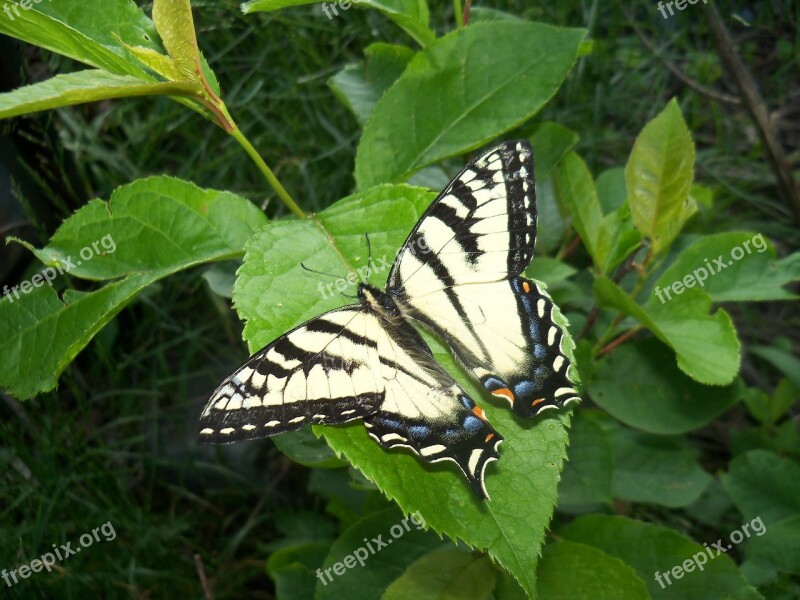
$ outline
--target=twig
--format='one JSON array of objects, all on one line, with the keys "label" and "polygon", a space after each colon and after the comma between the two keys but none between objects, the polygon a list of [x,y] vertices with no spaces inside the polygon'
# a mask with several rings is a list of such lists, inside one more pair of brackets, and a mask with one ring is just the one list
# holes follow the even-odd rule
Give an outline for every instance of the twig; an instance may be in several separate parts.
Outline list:
[{"label": "twig", "polygon": [[198,574],[204,593],[206,600],[213,600],[213,595],[207,580],[204,569],[201,555],[196,553],[194,556],[195,563]]},{"label": "twig", "polygon": [[654,56],[660,60],[668,70],[686,85],[698,93],[710,99],[737,106],[742,104],[742,100],[735,96],[706,87],[684,73],[679,67],[662,55],[660,51],[655,45],[636,24],[632,16],[626,10],[624,12],[635,32],[642,42]]},{"label": "twig", "polygon": [[465,0],[464,10],[463,15],[463,26],[467,26],[469,23],[472,0]]},{"label": "twig", "polygon": [[639,332],[643,328],[639,327],[634,327],[624,333],[604,347],[599,350],[598,357],[611,352],[617,347],[629,339]]},{"label": "twig", "polygon": [[761,137],[766,156],[776,176],[778,190],[792,213],[796,222],[800,224],[800,191],[781,143],[772,125],[767,107],[761,98],[754,80],[735,48],[728,32],[712,2],[703,6],[722,61],[733,77],[741,93],[745,106],[752,117]]}]

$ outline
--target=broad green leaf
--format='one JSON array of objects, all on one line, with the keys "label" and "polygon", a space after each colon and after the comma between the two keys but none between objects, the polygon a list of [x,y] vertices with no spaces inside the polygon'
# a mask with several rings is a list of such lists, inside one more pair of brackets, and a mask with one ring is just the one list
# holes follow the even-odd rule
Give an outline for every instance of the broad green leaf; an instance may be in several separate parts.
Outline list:
[{"label": "broad green leaf", "polygon": [[199,81],[202,75],[200,53],[197,45],[195,29],[189,0],[153,0],[153,21],[169,55],[176,63],[184,79],[191,81]]},{"label": "broad green leaf", "polygon": [[297,430],[271,439],[283,453],[294,461],[305,466],[320,468],[336,468],[346,466],[345,462],[337,458],[328,445],[321,439],[317,437],[308,429]]},{"label": "broad green leaf", "polygon": [[625,169],[622,167],[614,167],[603,172],[597,177],[596,184],[597,194],[602,207],[603,213],[608,214],[614,212],[627,202],[627,191],[625,179]]},{"label": "broad green leaf", "polygon": [[545,257],[534,257],[525,272],[526,276],[544,282],[549,286],[569,278],[577,272],[575,268],[557,259]]},{"label": "broad green leaf", "polygon": [[358,189],[364,189],[379,183],[402,181],[424,166],[477,148],[520,124],[535,114],[555,93],[576,59],[577,49],[585,34],[584,30],[559,28],[536,23],[502,21],[480,23],[452,32],[415,55],[400,78],[379,101],[365,127],[357,152],[355,173]]},{"label": "broad green leaf", "polygon": [[[484,502],[477,501],[462,474],[448,464],[427,465],[407,451],[385,451],[368,436],[361,422],[339,427],[317,427],[334,450],[343,455],[407,514],[419,510],[433,530],[487,552],[518,579],[530,594],[535,587],[535,563],[555,504],[557,479],[565,453],[567,414],[560,414],[537,422],[519,423],[505,405],[493,405],[479,388],[462,374],[446,347],[427,336],[438,361],[455,376],[469,394],[484,407],[491,422],[504,437],[500,460],[489,466],[485,481],[492,500]],[[355,295],[358,270],[370,283],[384,288],[389,267],[407,235],[436,194],[423,189],[400,185],[382,185],[342,200],[310,219],[272,222],[251,238],[234,291],[235,306],[246,322],[244,336],[254,351],[298,324],[327,310],[353,302],[336,291],[337,280],[307,272],[299,265],[343,277],[338,283],[342,294]],[[369,233],[373,261],[369,264],[365,232]]]},{"label": "broad green leaf", "polygon": [[355,115],[359,125],[363,127],[380,98],[401,74],[414,54],[412,50],[403,46],[381,43],[373,43],[365,49],[366,62],[346,66],[327,82],[334,93],[347,108]]},{"label": "broad green leaf", "polygon": [[279,549],[271,554],[267,562],[267,572],[275,584],[275,590],[278,598],[313,598],[317,582],[316,569],[320,567],[329,550],[330,544],[322,542],[307,542]]},{"label": "broad green leaf", "polygon": [[599,267],[604,261],[598,252],[598,240],[600,227],[603,217],[602,210],[597,195],[593,179],[583,160],[574,152],[569,152],[560,162],[554,181],[558,197],[571,215],[573,227],[580,236],[595,264]]},{"label": "broad green leaf", "polygon": [[[47,267],[43,272],[55,278],[67,272],[80,278],[98,280],[122,278],[96,291],[86,293],[66,292],[62,301],[51,288],[40,287],[18,297],[10,295],[0,300],[0,337],[4,342],[4,350],[0,355],[0,384],[16,396],[26,398],[55,387],[58,376],[95,334],[144,287],[172,273],[208,262],[241,256],[245,242],[267,218],[247,200],[230,193],[203,190],[190,183],[165,177],[156,177],[138,181],[115,190],[109,202],[92,200],[61,225],[45,248],[33,251]],[[22,289],[32,282],[22,282]]]},{"label": "broad green leaf", "polygon": [[740,345],[732,322],[728,314],[720,308],[710,316],[711,301],[705,293],[697,289],[685,290],[685,294],[662,304],[650,302],[643,307],[637,304],[616,284],[605,276],[596,277],[593,288],[595,296],[601,305],[615,308],[633,317],[675,351],[678,367],[698,382],[710,385],[726,385],[734,379],[739,370],[740,356]]},{"label": "broad green leaf", "polygon": [[634,228],[628,203],[624,203],[619,208],[604,216],[599,228],[596,244],[596,250],[601,261],[600,265],[602,273],[606,274],[611,272],[616,267],[641,245],[642,235]]},{"label": "broad green leaf", "polygon": [[697,211],[697,204],[688,196],[692,182],[695,156],[694,144],[677,102],[674,98],[659,115],[647,124],[637,138],[625,169],[626,183],[633,221],[640,232],[651,240],[654,254],[659,254],[668,247],[680,231],[687,219]]},{"label": "broad green leaf", "polygon": [[598,362],[591,378],[587,383],[587,390],[592,399],[607,412],[626,424],[645,431],[661,434],[677,434],[696,429],[712,421],[738,401],[744,393],[738,380],[725,387],[700,385],[676,369],[670,350],[654,339],[624,343]]},{"label": "broad green leaf", "polygon": [[[344,10],[348,10],[353,7],[363,7],[377,9],[403,29],[423,47],[435,41],[435,35],[429,27],[429,16],[427,0],[354,0],[350,2],[333,2],[327,3],[326,15],[330,19],[334,18]],[[245,14],[260,11],[265,12],[284,8],[318,3],[318,0],[251,0],[240,5],[242,10]]]},{"label": "broad green leaf", "polygon": [[712,481],[712,477],[700,467],[690,445],[679,438],[660,436],[630,429],[619,424],[608,416],[601,414],[591,414],[592,418],[602,427],[612,451],[614,464],[612,482],[613,497],[632,502],[645,502],[671,507],[683,507],[695,502]]},{"label": "broad green leaf", "polygon": [[537,125],[530,136],[533,149],[535,165],[535,178],[537,182],[545,180],[564,157],[579,141],[579,136],[572,131],[554,122],[545,121]]},{"label": "broad green leaf", "polygon": [[[658,278],[655,286],[664,290],[670,288],[674,282],[680,282],[685,287],[701,287],[714,302],[783,300],[796,299],[797,295],[783,288],[786,284],[800,279],[800,251],[777,261],[775,247],[760,234],[732,232],[709,235],[701,237],[681,252],[675,260]],[[655,296],[649,301],[655,303]]]},{"label": "broad green leaf", "polygon": [[[711,598],[721,598],[743,600],[754,600],[762,598],[746,581],[731,558],[705,547],[670,529],[619,516],[589,515],[577,519],[558,532],[567,540],[593,546],[633,567],[653,598],[669,600],[707,600]],[[675,577],[674,570],[678,570],[679,577]],[[708,555],[713,552],[713,559]]]},{"label": "broad green leaf", "polygon": [[761,518],[767,527],[784,520],[800,516],[800,465],[793,461],[764,450],[754,450],[734,459],[729,465],[728,473],[720,476],[723,485],[745,519]]},{"label": "broad green leaf", "polygon": [[172,95],[192,92],[192,87],[186,84],[171,82],[149,82],[135,77],[124,75],[117,75],[101,70],[87,70],[56,76],[42,82],[23,87],[0,95],[0,119],[66,106],[115,98],[152,95]]},{"label": "broad green leaf", "polygon": [[538,597],[544,600],[570,600],[581,598],[596,600],[649,600],[650,596],[645,584],[632,567],[592,546],[569,541],[562,541],[548,544],[544,548],[543,554],[538,571]]},{"label": "broad green leaf", "polygon": [[[592,418],[587,418],[585,409],[577,412],[571,423],[570,432],[570,442],[567,454],[567,459],[558,488],[558,508],[562,509],[569,506],[584,506],[596,503],[610,503],[612,476],[614,466],[611,446],[602,428]],[[544,598],[550,597],[544,594]]]},{"label": "broad green leaf", "polygon": [[316,586],[316,600],[322,600],[346,598],[350,600],[378,600],[388,585],[402,574],[406,568],[422,555],[443,545],[443,541],[424,529],[425,522],[417,513],[405,517],[394,506],[365,517],[348,527],[331,546],[321,568],[322,574]]},{"label": "broad green leaf", "polygon": [[747,559],[757,565],[783,572],[792,573],[796,575],[800,575],[800,515],[772,524],[768,527],[758,528],[756,532],[750,534],[746,550]]},{"label": "broad green leaf", "polygon": [[455,550],[445,550],[426,554],[418,559],[382,593],[381,600],[401,600],[418,599],[441,600],[488,600],[496,583],[497,574],[486,555],[476,555]]},{"label": "broad green leaf", "polygon": [[[127,0],[81,0],[79,11],[74,0],[49,0],[34,4],[27,10],[20,8],[14,19],[7,18],[4,13],[0,19],[0,32],[29,43],[34,44],[92,66],[120,75],[132,75],[144,80],[154,80],[127,51],[125,45],[146,47],[158,51],[157,36],[153,23],[134,3]],[[20,5],[20,0],[6,0],[9,5]]]}]

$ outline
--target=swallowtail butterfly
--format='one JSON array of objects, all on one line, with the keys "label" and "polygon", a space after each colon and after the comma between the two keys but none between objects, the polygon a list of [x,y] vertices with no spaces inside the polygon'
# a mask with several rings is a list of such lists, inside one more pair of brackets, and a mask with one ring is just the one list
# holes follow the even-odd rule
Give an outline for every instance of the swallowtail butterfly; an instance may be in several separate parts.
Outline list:
[{"label": "swallowtail butterfly", "polygon": [[483,476],[488,463],[497,459],[501,436],[488,422],[483,411],[434,359],[431,350],[410,322],[419,321],[448,343],[458,360],[490,393],[509,402],[516,413],[524,418],[580,400],[568,373],[570,365],[562,347],[563,331],[553,318],[554,303],[538,284],[520,275],[532,259],[536,229],[536,212],[532,149],[527,141],[511,141],[493,147],[468,164],[432,203],[403,244],[390,271],[385,292],[363,282],[358,287],[359,303],[329,311],[296,327],[256,353],[214,391],[199,420],[200,443],[224,443],[275,435],[309,424],[339,424],[361,419],[371,437],[384,448],[406,447],[427,462],[451,461],[457,464],[479,498],[487,497]]}]

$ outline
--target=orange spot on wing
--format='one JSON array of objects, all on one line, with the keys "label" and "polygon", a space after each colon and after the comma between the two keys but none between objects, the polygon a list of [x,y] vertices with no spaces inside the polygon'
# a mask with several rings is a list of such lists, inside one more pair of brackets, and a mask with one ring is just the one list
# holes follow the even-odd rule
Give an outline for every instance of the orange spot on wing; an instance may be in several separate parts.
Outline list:
[{"label": "orange spot on wing", "polygon": [[531,406],[535,406],[545,401],[545,398],[541,398],[534,400],[531,404]]},{"label": "orange spot on wing", "polygon": [[485,439],[485,443],[488,443],[495,435],[494,433],[489,433],[486,437]]},{"label": "orange spot on wing", "polygon": [[526,281],[524,281],[522,286],[525,293],[530,293],[531,288],[529,283]]},{"label": "orange spot on wing", "polygon": [[503,397],[509,400],[513,404],[515,400],[515,396],[511,390],[507,388],[501,388],[491,392],[493,396],[499,397]]},{"label": "orange spot on wing", "polygon": [[472,408],[472,412],[480,419],[485,420],[485,414],[483,410],[483,409],[478,406],[476,406]]}]

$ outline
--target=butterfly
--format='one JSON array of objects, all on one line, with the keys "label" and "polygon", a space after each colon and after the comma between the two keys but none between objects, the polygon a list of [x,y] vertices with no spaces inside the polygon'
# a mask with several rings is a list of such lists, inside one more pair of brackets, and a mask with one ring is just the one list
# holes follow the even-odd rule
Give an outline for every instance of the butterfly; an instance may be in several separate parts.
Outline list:
[{"label": "butterfly", "polygon": [[497,459],[502,436],[490,425],[482,409],[433,358],[433,353],[411,322],[418,321],[448,343],[461,365],[493,395],[507,401],[518,416],[529,417],[579,401],[563,346],[564,332],[554,318],[555,305],[541,286],[521,275],[533,256],[537,221],[532,150],[527,140],[505,142],[488,150],[470,162],[434,200],[404,242],[390,270],[385,292],[367,283],[358,284],[359,303],[328,311],[289,331],[256,353],[214,391],[199,419],[200,443],[225,443],[280,434],[309,424],[334,425],[361,419],[369,435],[384,448],[408,447],[425,462],[453,461],[463,473],[478,498],[488,498],[484,479],[487,464]]}]

